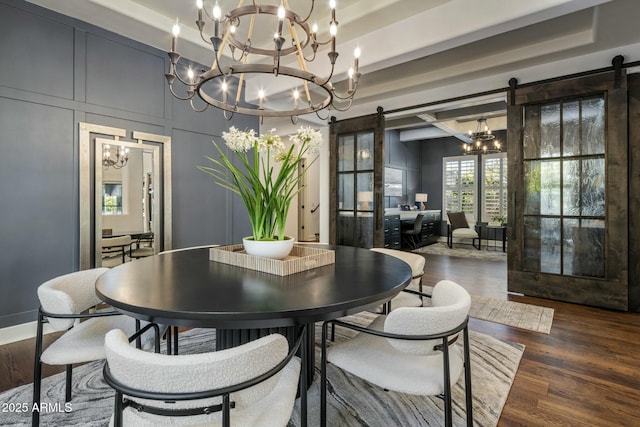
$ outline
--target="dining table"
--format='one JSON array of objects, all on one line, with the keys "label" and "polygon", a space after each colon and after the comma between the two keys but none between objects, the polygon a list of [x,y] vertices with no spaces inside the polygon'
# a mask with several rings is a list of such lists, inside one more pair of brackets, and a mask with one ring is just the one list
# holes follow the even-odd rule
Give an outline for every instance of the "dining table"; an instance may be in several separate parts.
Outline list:
[{"label": "dining table", "polygon": [[158,324],[192,328],[216,328],[216,350],[236,346],[271,333],[282,333],[292,344],[302,328],[306,332],[305,348],[306,358],[302,361],[307,377],[313,380],[314,368],[315,323],[330,320],[368,310],[373,310],[396,295],[410,283],[412,275],[410,266],[398,258],[363,248],[314,244],[308,246],[335,251],[335,263],[284,276],[254,270],[210,260],[209,251],[216,248],[198,248],[168,252],[140,259],[114,267],[100,276],[96,283],[96,294],[106,303],[134,318]]}]

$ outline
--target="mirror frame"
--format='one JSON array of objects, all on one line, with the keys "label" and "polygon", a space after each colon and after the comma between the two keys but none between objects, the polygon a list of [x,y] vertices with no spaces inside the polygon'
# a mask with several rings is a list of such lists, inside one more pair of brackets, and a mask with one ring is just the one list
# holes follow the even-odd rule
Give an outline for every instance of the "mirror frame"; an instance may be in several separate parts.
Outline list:
[{"label": "mirror frame", "polygon": [[[97,242],[96,236],[99,231],[101,239],[101,229],[97,228],[98,223],[101,223],[101,218],[94,220],[92,233],[92,226],[91,217],[97,203],[91,204],[91,195],[95,188],[96,177],[92,175],[92,165],[91,148],[96,148],[98,139],[116,144],[156,149],[162,148],[162,170],[160,173],[160,152],[154,158],[154,169],[158,171],[158,174],[162,173],[162,201],[157,201],[162,204],[163,219],[162,224],[163,243],[162,250],[172,249],[171,159],[171,137],[163,135],[158,135],[136,131],[132,131],[132,138],[138,142],[124,141],[120,139],[126,136],[126,130],[119,128],[80,122],[79,127],[79,262],[80,271],[94,267],[91,261],[91,244]],[[96,172],[94,168],[94,174],[102,176],[101,172]],[[160,210],[156,209],[154,215],[159,215]],[[157,144],[144,144],[145,141]],[[92,164],[95,168],[95,158]],[[95,181],[92,187],[92,177]]]},{"label": "mirror frame", "polygon": [[[94,264],[97,268],[98,261],[102,255],[102,247],[96,243],[102,238],[102,197],[101,199],[103,180],[103,167],[95,167],[94,178],[94,241]],[[153,183],[160,183],[160,162],[159,157],[160,147],[156,145],[145,144],[141,142],[131,142],[119,140],[116,147],[123,147],[131,149],[140,149],[144,152],[152,152],[153,156]],[[114,140],[102,138],[95,138],[95,156],[94,165],[101,165],[102,159],[102,152],[101,145],[108,144],[114,145]],[[160,213],[160,209],[153,209],[152,220],[154,225],[152,231],[155,237],[159,235]],[[154,253],[159,253],[157,244]]]}]

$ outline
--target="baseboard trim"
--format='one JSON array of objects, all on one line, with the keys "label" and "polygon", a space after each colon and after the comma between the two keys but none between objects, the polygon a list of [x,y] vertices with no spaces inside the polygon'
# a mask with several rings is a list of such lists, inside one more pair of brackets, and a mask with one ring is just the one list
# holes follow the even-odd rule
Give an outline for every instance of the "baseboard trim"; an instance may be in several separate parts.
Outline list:
[{"label": "baseboard trim", "polygon": [[[9,344],[27,339],[35,338],[37,329],[37,321],[34,321],[11,326],[0,329],[0,345],[4,345]],[[44,334],[55,332],[51,326],[45,323],[43,330]]]}]

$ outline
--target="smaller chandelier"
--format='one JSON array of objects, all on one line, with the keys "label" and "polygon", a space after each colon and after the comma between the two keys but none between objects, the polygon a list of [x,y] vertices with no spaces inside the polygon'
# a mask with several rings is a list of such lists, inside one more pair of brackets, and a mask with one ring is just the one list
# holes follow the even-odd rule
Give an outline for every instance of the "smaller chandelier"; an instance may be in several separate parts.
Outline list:
[{"label": "smaller chandelier", "polygon": [[469,137],[472,141],[463,144],[463,150],[465,155],[471,155],[495,153],[501,152],[501,143],[495,139],[495,136],[488,127],[486,118],[479,118],[477,121],[477,127],[475,131],[469,130]]},{"label": "smaller chandelier", "polygon": [[104,145],[103,150],[103,158],[102,162],[105,168],[113,167],[115,169],[119,169],[123,167],[127,164],[129,157],[129,148],[125,148],[123,145],[119,150],[116,146],[115,152],[115,156],[112,156],[111,149],[110,145]]},{"label": "smaller chandelier", "polygon": [[[296,6],[305,10],[298,12],[290,8],[288,0],[279,0],[275,3],[253,1],[243,6],[240,0],[238,7],[230,9],[225,14],[217,0],[209,13],[204,0],[196,0],[197,16],[196,24],[201,37],[212,49],[212,64],[210,68],[197,71],[189,67],[186,71],[179,61],[181,57],[176,48],[180,29],[178,21],[173,27],[169,69],[165,75],[169,89],[174,97],[189,102],[194,111],[203,111],[210,105],[223,110],[226,119],[230,119],[234,113],[264,117],[290,117],[294,124],[299,115],[315,113],[320,117],[319,112],[324,109],[344,111],[350,108],[357,89],[360,76],[359,67],[360,47],[355,47],[353,65],[348,71],[343,91],[338,91],[332,82],[339,53],[336,49],[336,36],[338,29],[335,0],[329,0],[328,24],[329,36],[327,40],[318,40],[318,25],[311,19],[322,18],[313,13],[315,0],[295,2]],[[316,74],[310,67],[320,47],[326,45],[328,49],[325,75]],[[282,80],[291,90],[289,94],[276,89]],[[204,34],[207,20],[214,25],[210,34]],[[178,82],[183,87],[177,91],[173,84]],[[244,99],[255,100],[254,104],[244,103]],[[223,58],[223,51],[228,48],[228,55]]]}]

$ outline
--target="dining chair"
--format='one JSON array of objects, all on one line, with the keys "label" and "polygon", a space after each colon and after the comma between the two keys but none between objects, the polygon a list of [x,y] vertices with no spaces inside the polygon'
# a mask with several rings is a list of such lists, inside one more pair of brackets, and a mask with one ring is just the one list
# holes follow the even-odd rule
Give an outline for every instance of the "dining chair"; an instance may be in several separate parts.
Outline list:
[{"label": "dining chair", "polygon": [[[370,250],[376,252],[392,256],[401,260],[408,264],[411,268],[412,272],[412,279],[408,286],[423,293],[422,280],[426,260],[424,256],[410,252],[386,248],[371,248]],[[405,289],[377,310],[378,313],[386,314],[395,308],[402,307],[419,307],[423,305],[423,301],[421,296],[415,293],[411,292],[411,289]]]},{"label": "dining chair", "polygon": [[[442,397],[444,401],[444,425],[452,426],[452,405],[451,390],[464,371],[466,415],[466,426],[473,426],[470,354],[468,330],[468,316],[471,300],[467,291],[455,282],[444,280],[435,285],[431,298],[432,305],[427,307],[403,307],[395,309],[387,315],[380,315],[367,327],[339,320],[331,320],[323,323],[322,334],[321,365],[321,425],[326,426],[327,362],[385,390],[416,395]],[[336,324],[359,332],[356,336],[327,348],[328,324]],[[456,344],[461,334],[463,342],[461,346]]]},{"label": "dining chair", "polygon": [[121,236],[101,239],[102,254],[110,257],[116,255],[121,255],[122,259],[122,263],[125,263],[127,251],[126,248],[130,248],[132,241],[131,236],[127,235],[128,236]]},{"label": "dining chair", "polygon": [[[66,376],[65,401],[69,402],[72,397],[72,374],[73,364],[105,359],[104,338],[106,333],[113,328],[121,329],[131,336],[138,330],[145,332],[153,326],[155,333],[155,349],[159,352],[159,328],[153,324],[144,325],[132,318],[112,309],[94,310],[101,301],[95,293],[95,282],[108,268],[96,268],[72,273],[54,278],[40,285],[37,292],[40,303],[38,313],[34,365],[33,403],[40,404],[42,373],[42,364],[55,365],[66,365]],[[43,350],[43,331],[45,322],[49,324],[54,331],[65,331],[62,335]],[[146,332],[136,344],[148,349],[154,342],[154,335]],[[39,411],[32,411],[32,423],[35,427],[39,422]]]},{"label": "dining chair", "polygon": [[[453,238],[463,238],[472,239],[472,245],[479,250],[481,249],[481,243],[480,236],[477,231],[469,226],[465,212],[447,212],[448,220],[448,224],[447,243],[450,249],[453,247]],[[475,245],[477,240],[477,246]]]},{"label": "dining chair", "polygon": [[[153,427],[162,425],[253,426],[267,427],[286,426],[292,414],[300,375],[301,361],[295,355],[304,339],[304,331],[300,334],[291,350],[285,337],[278,334],[269,335],[236,347],[214,352],[173,356],[146,352],[131,347],[125,333],[114,329],[106,335],[105,346],[107,355],[104,370],[105,381],[116,391],[115,396],[114,414],[111,421],[114,426],[144,426]],[[299,391],[306,394],[306,377],[303,373]]]},{"label": "dining chair", "polygon": [[154,235],[152,231],[147,233],[142,233],[136,237],[135,241],[132,240],[129,247],[129,257],[132,259],[137,259],[154,255],[155,254],[154,243]]}]

